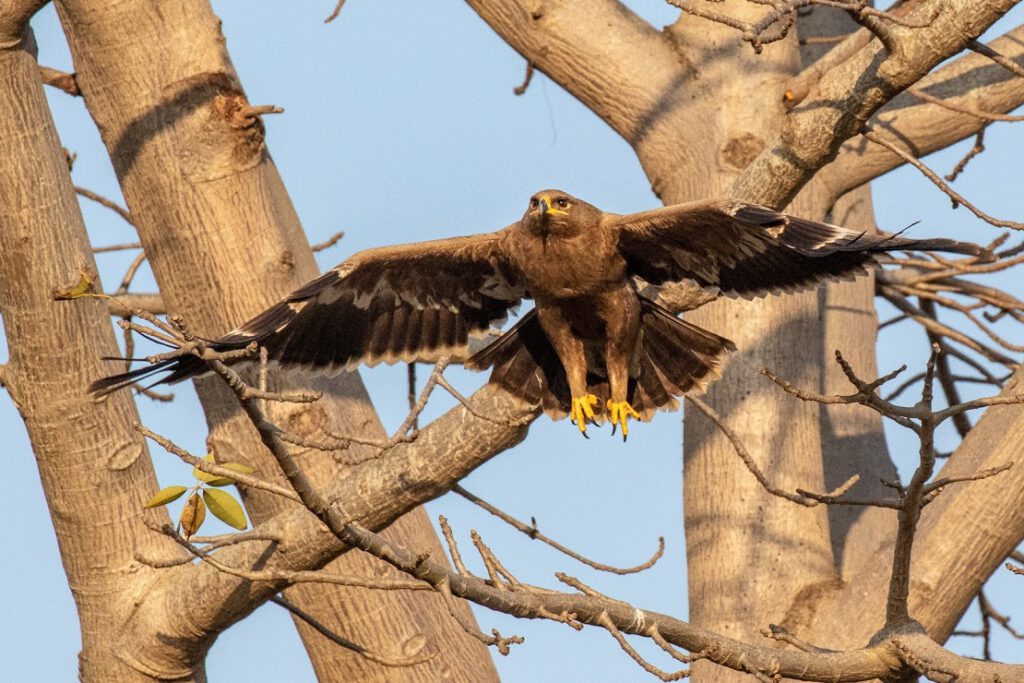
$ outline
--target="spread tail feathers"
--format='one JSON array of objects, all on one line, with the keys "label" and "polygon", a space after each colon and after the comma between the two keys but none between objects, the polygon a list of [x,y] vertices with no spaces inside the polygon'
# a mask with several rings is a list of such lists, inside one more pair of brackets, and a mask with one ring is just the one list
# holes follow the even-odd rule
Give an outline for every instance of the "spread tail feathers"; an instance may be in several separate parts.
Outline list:
[{"label": "spread tail feathers", "polygon": [[[735,350],[734,344],[726,339],[681,320],[653,302],[641,297],[641,335],[640,348],[629,383],[627,399],[643,421],[649,421],[658,409],[670,410],[679,407],[676,398],[688,392],[701,391],[718,375],[726,352]],[[569,416],[571,397],[565,372],[557,355],[541,328],[534,309],[526,315],[504,335],[466,361],[466,368],[478,370],[493,368],[490,382],[531,403],[540,404],[549,416],[555,419]],[[597,408],[602,412],[609,397],[609,387],[602,360],[598,368],[590,368],[588,375],[588,391],[599,398]]]},{"label": "spread tail feathers", "polygon": [[178,358],[173,358],[125,372],[105,377],[95,381],[90,384],[88,391],[99,396],[104,396],[163,372],[169,373],[146,388],[162,384],[172,384],[205,373],[207,369],[206,363],[196,356],[185,355]]}]

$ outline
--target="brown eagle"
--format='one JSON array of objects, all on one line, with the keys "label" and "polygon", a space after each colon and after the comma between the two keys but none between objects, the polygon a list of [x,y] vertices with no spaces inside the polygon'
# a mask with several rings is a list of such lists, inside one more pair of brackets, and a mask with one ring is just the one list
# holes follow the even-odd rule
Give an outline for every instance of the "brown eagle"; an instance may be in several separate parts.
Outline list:
[{"label": "brown eagle", "polygon": [[[649,421],[657,410],[677,408],[675,397],[703,388],[715,377],[727,351],[736,349],[730,341],[686,322],[638,293],[636,277],[655,285],[688,279],[731,296],[752,297],[809,287],[828,278],[851,277],[873,262],[872,253],[909,249],[984,254],[979,246],[943,239],[912,239],[863,233],[782,214],[767,207],[729,200],[698,201],[627,215],[609,214],[558,189],[535,193],[522,219],[498,232],[361,251],[209,345],[216,350],[241,349],[254,341],[265,348],[271,360],[330,373],[352,369],[360,363],[431,361],[466,353],[470,336],[483,336],[525,298],[532,298],[536,306],[503,335],[464,362],[472,370],[493,369],[489,381],[542,408],[555,420],[568,416],[585,435],[586,423],[607,420],[628,434],[628,418]],[[165,370],[169,373],[156,384],[177,382],[207,372],[206,364],[196,356],[186,355],[93,382],[91,392],[109,393]]]}]

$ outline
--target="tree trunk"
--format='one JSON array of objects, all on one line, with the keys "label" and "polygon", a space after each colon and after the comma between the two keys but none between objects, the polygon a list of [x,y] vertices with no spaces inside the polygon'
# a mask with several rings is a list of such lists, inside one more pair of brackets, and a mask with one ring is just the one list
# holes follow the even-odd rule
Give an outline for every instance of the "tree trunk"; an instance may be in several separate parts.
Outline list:
[{"label": "tree trunk", "polygon": [[[218,21],[206,2],[197,1],[155,6],[148,2],[98,3],[69,0],[58,5],[86,103],[103,136],[168,310],[184,315],[198,335],[215,336],[257,313],[318,272],[292,205],[264,145],[262,121],[241,109],[248,105],[227,54]],[[373,679],[378,680],[489,680],[496,677],[486,649],[463,632],[433,596],[404,592],[371,592],[334,586],[300,586],[287,591],[291,600],[337,632],[378,653],[413,647],[422,639],[443,653],[428,664],[406,669],[387,668],[335,646],[300,621],[298,628],[321,680]],[[292,431],[314,436],[319,428],[380,438],[384,434],[357,375],[353,373],[308,388],[325,391],[325,399],[312,406],[276,410],[273,417]],[[267,479],[277,470],[231,395],[214,380],[196,382],[210,428],[209,444],[220,460],[247,462]],[[388,531],[397,542],[441,556],[441,549],[424,512],[413,511]],[[288,507],[275,497],[246,490],[246,505],[255,524],[270,518]],[[321,487],[342,474],[327,455],[314,451],[301,456],[304,465]],[[363,575],[376,573],[381,565],[360,553],[348,553],[331,567],[340,574]]]},{"label": "tree trunk", "polygon": [[[21,33],[0,37],[6,47],[0,50],[0,161],[0,309],[11,354],[2,378],[25,423],[37,462],[65,570],[78,612],[82,638],[78,675],[85,681],[153,681],[155,672],[141,672],[128,664],[116,647],[118,633],[134,609],[134,600],[159,571],[137,563],[135,553],[168,560],[185,553],[170,540],[149,530],[146,525],[168,523],[166,511],[142,509],[157,484],[144,440],[132,427],[139,420],[134,404],[125,393],[98,404],[84,391],[88,383],[108,369],[99,356],[118,353],[105,302],[92,299],[54,301],[55,292],[75,287],[86,279],[98,287],[97,271],[63,151],[44,97],[35,59],[20,43]],[[32,561],[29,551],[24,558],[28,572]]]}]

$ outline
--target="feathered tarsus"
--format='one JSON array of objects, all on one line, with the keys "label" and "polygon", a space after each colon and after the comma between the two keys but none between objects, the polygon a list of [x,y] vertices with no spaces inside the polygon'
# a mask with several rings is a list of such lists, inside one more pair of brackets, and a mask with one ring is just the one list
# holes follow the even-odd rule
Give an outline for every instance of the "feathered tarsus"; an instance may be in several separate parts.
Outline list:
[{"label": "feathered tarsus", "polygon": [[[976,245],[943,239],[917,239],[869,234],[783,214],[766,207],[728,200],[699,201],[628,215],[608,214],[557,189],[534,194],[522,219],[498,232],[368,250],[358,253],[208,346],[217,351],[240,349],[256,341],[273,361],[328,372],[351,369],[360,363],[430,361],[465,353],[471,336],[479,336],[501,323],[524,298],[533,298],[536,306],[504,335],[464,363],[471,369],[493,368],[490,381],[543,408],[554,418],[570,415],[583,432],[587,422],[608,417],[626,433],[628,417],[648,421],[658,408],[675,408],[677,396],[704,388],[716,375],[732,342],[685,322],[638,294],[634,276],[656,285],[689,279],[730,296],[752,297],[810,287],[826,279],[850,277],[874,262],[872,254],[897,250],[937,250],[981,256],[986,252]],[[92,384],[91,391],[105,394],[166,371],[158,383],[172,383],[207,372],[205,363],[196,356],[184,356],[101,379]]]}]

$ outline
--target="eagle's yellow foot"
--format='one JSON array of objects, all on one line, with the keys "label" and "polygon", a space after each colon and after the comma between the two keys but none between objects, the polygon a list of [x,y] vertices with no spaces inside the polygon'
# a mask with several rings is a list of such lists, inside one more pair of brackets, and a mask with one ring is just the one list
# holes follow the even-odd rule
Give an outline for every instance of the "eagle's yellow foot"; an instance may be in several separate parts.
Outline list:
[{"label": "eagle's yellow foot", "polygon": [[607,405],[609,413],[609,419],[612,425],[612,434],[614,435],[617,426],[621,426],[623,438],[624,442],[628,434],[628,418],[640,419],[640,414],[626,401],[615,402],[608,400]]},{"label": "eagle's yellow foot", "polygon": [[589,418],[590,422],[595,422],[595,414],[592,407],[598,404],[598,398],[594,395],[588,394],[582,397],[573,397],[571,410],[569,416],[571,421],[575,423],[582,435],[586,436],[586,422]]}]

